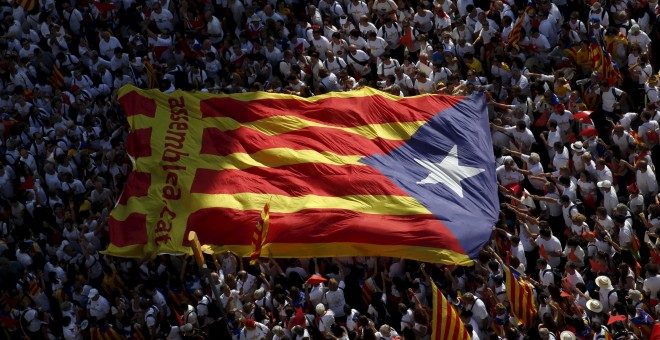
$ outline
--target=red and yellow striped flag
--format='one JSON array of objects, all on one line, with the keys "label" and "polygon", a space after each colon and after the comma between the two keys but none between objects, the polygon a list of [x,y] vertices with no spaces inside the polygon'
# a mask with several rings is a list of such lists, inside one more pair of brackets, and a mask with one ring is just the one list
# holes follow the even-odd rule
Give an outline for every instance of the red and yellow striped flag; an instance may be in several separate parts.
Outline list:
[{"label": "red and yellow striped flag", "polygon": [[90,340],[122,340],[127,339],[121,335],[110,325],[98,327],[90,327]]},{"label": "red and yellow striped flag", "polygon": [[506,293],[511,307],[511,311],[523,324],[526,329],[530,329],[536,323],[537,315],[537,311],[534,300],[532,286],[521,277],[519,273],[507,265],[503,265],[506,287]]},{"label": "red and yellow striped flag", "polygon": [[36,276],[32,276],[29,286],[28,291],[29,295],[33,297],[40,295],[42,291],[39,283]]},{"label": "red and yellow striped flag", "polygon": [[252,240],[252,244],[254,249],[250,257],[250,265],[254,265],[258,260],[261,256],[262,247],[265,243],[266,238],[268,231],[270,219],[269,209],[270,201],[264,205],[264,206],[260,217],[256,224],[255,229]]},{"label": "red and yellow striped flag", "polygon": [[56,89],[57,89],[61,88],[64,84],[64,77],[60,70],[57,67],[53,66],[52,72],[50,76],[49,76],[47,80],[52,87]]},{"label": "red and yellow striped flag", "polygon": [[[134,164],[123,191],[109,219],[111,244],[105,254],[124,257],[142,257],[146,254],[190,252],[188,234],[194,230],[200,242],[218,253],[228,250],[241,257],[250,257],[254,251],[253,240],[255,218],[270,197],[278,203],[268,208],[268,240],[262,239],[262,253],[273,253],[276,257],[387,256],[470,266],[490,237],[499,213],[495,173],[485,100],[483,95],[464,97],[425,95],[403,98],[368,88],[305,98],[290,95],[259,92],[225,95],[178,91],[170,94],[126,86],[119,90],[118,97],[131,128],[125,147]],[[470,221],[470,228],[465,228],[464,221]],[[457,172],[446,177],[444,171]]]},{"label": "red and yellow striped flag", "polygon": [[467,331],[464,324],[460,319],[460,314],[456,311],[454,306],[450,304],[442,293],[433,282],[432,284],[433,294],[433,301],[432,334],[431,339],[436,340],[468,340],[472,338]]},{"label": "red and yellow striped flag", "polygon": [[16,2],[19,6],[23,7],[26,13],[28,13],[33,10],[38,2],[38,0],[16,0]]},{"label": "red and yellow striped flag", "polygon": [[514,46],[518,44],[522,38],[522,31],[523,25],[526,15],[526,11],[524,11],[522,15],[519,18],[509,34],[508,38],[508,42],[509,46]]},{"label": "red and yellow striped flag", "polygon": [[156,70],[155,70],[153,65],[150,61],[148,57],[144,57],[143,62],[144,67],[147,77],[147,88],[150,89],[158,88],[159,86],[156,74]]}]

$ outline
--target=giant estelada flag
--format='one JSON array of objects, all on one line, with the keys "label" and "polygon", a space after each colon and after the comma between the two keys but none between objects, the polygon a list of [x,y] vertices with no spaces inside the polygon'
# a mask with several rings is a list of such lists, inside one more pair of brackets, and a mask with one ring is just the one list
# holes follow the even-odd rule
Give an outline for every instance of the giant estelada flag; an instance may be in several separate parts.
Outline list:
[{"label": "giant estelada flag", "polygon": [[188,231],[196,231],[201,244],[211,245],[216,251],[229,250],[247,258],[252,252],[252,236],[263,207],[270,198],[270,225],[261,253],[281,257],[388,256],[454,264],[471,264],[489,238],[498,214],[497,188],[486,106],[483,96],[461,97],[430,95],[401,98],[368,88],[307,98],[261,92],[226,95],[179,91],[169,94],[127,86],[119,90],[119,99],[131,127],[126,147],[134,166],[122,194],[109,219],[111,244],[105,253],[116,256],[139,257],[161,253],[189,253],[187,237]]}]

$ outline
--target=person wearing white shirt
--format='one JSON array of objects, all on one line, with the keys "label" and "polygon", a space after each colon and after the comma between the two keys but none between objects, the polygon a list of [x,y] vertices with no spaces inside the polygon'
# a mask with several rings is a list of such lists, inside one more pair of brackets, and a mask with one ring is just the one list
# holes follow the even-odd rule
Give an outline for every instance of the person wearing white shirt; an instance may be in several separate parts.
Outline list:
[{"label": "person wearing white shirt", "polygon": [[70,2],[66,1],[66,2],[62,3],[62,9],[63,9],[62,13],[63,21],[67,23],[70,30],[76,36],[80,35],[81,29],[81,22],[83,21],[83,17],[80,11],[72,6]]},{"label": "person wearing white shirt", "polygon": [[588,15],[589,19],[589,21],[598,23],[604,27],[608,27],[609,25],[609,16],[607,12],[602,7],[600,3],[599,2],[595,2],[591,7],[591,8]]},{"label": "person wearing white shirt", "polygon": [[220,300],[224,308],[229,311],[232,310],[242,310],[242,303],[240,300],[239,290],[231,290],[228,285],[224,284],[221,288],[221,293]]},{"label": "person wearing white shirt", "polygon": [[331,45],[329,41],[326,37],[322,36],[322,30],[313,30],[313,39],[309,42],[319,54],[319,58],[324,61],[326,57],[325,52],[331,49]]},{"label": "person wearing white shirt", "polygon": [[456,4],[460,17],[464,17],[468,15],[468,11],[467,7],[471,5],[474,6],[474,4],[473,0],[458,0]]},{"label": "person wearing white shirt", "polygon": [[547,262],[551,268],[556,268],[560,265],[563,252],[562,248],[561,243],[557,237],[553,235],[549,228],[540,229],[539,236],[535,239],[535,243],[539,248],[543,247],[546,255],[547,253],[548,259],[539,259]]},{"label": "person wearing white shirt", "polygon": [[368,32],[368,38],[366,42],[366,47],[372,57],[380,58],[386,50],[388,46],[388,44],[383,38],[379,37],[376,32]]},{"label": "person wearing white shirt", "polygon": [[660,275],[658,275],[658,269],[656,264],[647,264],[644,269],[646,278],[643,284],[643,289],[647,296],[651,297],[655,297],[660,291]]},{"label": "person wearing white shirt", "polygon": [[526,123],[521,120],[516,123],[516,126],[508,127],[504,128],[496,127],[498,130],[502,131],[511,135],[513,139],[511,148],[516,148],[519,152],[528,153],[535,141],[534,135],[532,133],[527,127]]},{"label": "person wearing white shirt", "polygon": [[108,59],[112,58],[114,54],[117,47],[122,48],[122,45],[116,37],[110,35],[109,31],[103,31],[100,33],[99,48],[99,53]]},{"label": "person wearing white shirt", "polygon": [[[611,87],[607,81],[601,81],[599,89],[593,92],[601,96],[602,106],[602,110],[608,113],[614,112],[614,108],[616,103],[624,96],[625,92],[615,87]],[[598,124],[595,120],[594,124]]]},{"label": "person wearing white shirt", "polygon": [[539,27],[539,31],[542,35],[546,37],[551,46],[556,46],[558,38],[558,33],[555,28],[556,21],[550,16],[548,12],[540,10],[537,15],[540,21]]},{"label": "person wearing white shirt", "polygon": [[264,339],[270,332],[268,326],[258,322],[251,318],[246,320],[245,328],[244,326],[243,330],[239,333],[239,340],[253,340]]},{"label": "person wearing white shirt", "polygon": [[332,277],[328,282],[328,290],[324,294],[321,301],[333,312],[335,318],[343,319],[345,317],[344,306],[346,303],[343,290],[345,285],[343,281],[338,282]]},{"label": "person wearing white shirt", "polygon": [[399,42],[402,35],[402,28],[400,25],[388,18],[385,21],[384,25],[380,27],[377,33],[379,37],[383,38],[388,44],[391,49],[395,49],[399,47]]},{"label": "person wearing white shirt", "polygon": [[224,37],[224,32],[222,28],[222,24],[218,18],[212,15],[213,14],[209,10],[205,14],[206,26],[210,41],[214,44],[220,43]]},{"label": "person wearing white shirt", "polygon": [[601,190],[603,197],[602,203],[607,212],[607,214],[611,216],[615,207],[619,204],[618,197],[615,191],[612,187],[612,184],[610,180],[605,180],[597,183],[598,186]]},{"label": "person wearing white shirt", "polygon": [[507,187],[514,184],[520,184],[524,180],[524,176],[518,171],[513,159],[510,157],[504,160],[504,164],[500,166],[496,169],[496,175],[499,182],[501,186]]},{"label": "person wearing white shirt", "polygon": [[414,85],[412,80],[404,71],[403,67],[400,66],[395,68],[395,84],[398,85],[402,92],[407,96],[411,94],[414,90]]},{"label": "person wearing white shirt", "polygon": [[292,339],[291,338],[291,332],[285,326],[284,328],[278,325],[277,325],[272,328],[273,339],[272,337],[272,340]]},{"label": "person wearing white shirt", "polygon": [[381,61],[377,67],[377,74],[381,80],[385,80],[390,76],[394,76],[396,67],[400,66],[398,61],[396,59],[392,59],[389,52],[385,52],[382,56]]},{"label": "person wearing white shirt", "polygon": [[362,36],[368,36],[369,32],[377,32],[377,28],[373,23],[369,22],[367,17],[366,16],[362,16],[357,27],[357,28]]},{"label": "person wearing white shirt", "polygon": [[521,89],[522,93],[526,95],[530,95],[529,82],[527,77],[526,76],[522,74],[521,70],[518,68],[513,68],[512,70],[512,74],[510,84],[511,87],[517,86]]},{"label": "person wearing white shirt", "polygon": [[345,60],[341,58],[336,57],[331,49],[326,52],[326,58],[323,62],[323,66],[332,74],[338,75],[340,71],[344,70],[348,66]]},{"label": "person wearing white shirt", "polygon": [[376,338],[380,340],[386,340],[399,339],[399,334],[390,326],[386,324],[385,324],[380,327],[378,332],[375,333]]},{"label": "person wearing white shirt", "polygon": [[638,44],[640,48],[642,53],[646,53],[651,45],[651,40],[647,34],[641,30],[639,24],[634,24],[630,29],[627,37],[630,45],[634,44]]},{"label": "person wearing white shirt", "polygon": [[540,33],[539,29],[532,27],[530,37],[530,45],[535,46],[532,51],[532,55],[538,58],[543,62],[548,62],[547,54],[550,50],[552,45],[550,43],[547,37]]},{"label": "person wearing white shirt", "polygon": [[155,22],[158,29],[162,31],[167,30],[170,32],[174,32],[174,17],[172,13],[168,9],[162,8],[161,4],[158,2],[154,4],[150,19]]},{"label": "person wearing white shirt", "polygon": [[[335,316],[333,311],[325,308],[323,304],[319,303],[321,304],[317,304],[315,309],[318,316],[318,327],[319,331],[323,334],[327,334],[331,332],[331,327],[335,322]],[[343,314],[343,309],[342,312]]]},{"label": "person wearing white shirt", "polygon": [[641,160],[637,163],[636,170],[636,183],[640,193],[645,196],[654,196],[658,191],[658,186],[655,174],[651,167],[648,164],[646,160]]},{"label": "person wearing white shirt", "polygon": [[424,33],[430,32],[433,28],[433,14],[431,11],[427,10],[420,4],[417,7],[416,13],[413,18],[413,24],[415,28]]},{"label": "person wearing white shirt", "polygon": [[548,287],[554,284],[554,275],[552,268],[544,258],[538,258],[536,264],[537,268],[539,271],[539,282],[546,292]]},{"label": "person wearing white shirt", "polygon": [[90,316],[96,318],[96,320],[100,320],[105,319],[110,311],[110,305],[107,299],[100,295],[97,289],[90,289],[88,296],[87,309]]},{"label": "person wearing white shirt", "polygon": [[360,18],[360,17],[369,15],[369,9],[368,5],[364,1],[356,0],[352,0],[349,2],[347,6],[347,10],[348,14],[352,17],[354,22],[359,22]]},{"label": "person wearing white shirt", "polygon": [[615,305],[618,300],[618,296],[612,284],[610,279],[606,276],[600,276],[596,278],[596,284],[599,288],[599,300],[603,307],[603,312],[607,313],[608,312],[614,309]]},{"label": "person wearing white shirt", "polygon": [[475,297],[475,295],[471,293],[467,293],[463,295],[463,300],[465,304],[465,309],[472,312],[472,318],[475,322],[478,327],[474,330],[483,333],[487,329],[490,324],[490,318],[485,303],[479,298]]},{"label": "person wearing white shirt", "polygon": [[431,80],[428,79],[426,73],[422,72],[424,71],[419,71],[416,76],[416,80],[414,86],[415,91],[416,90],[417,94],[424,94],[431,93],[433,88],[433,84]]}]

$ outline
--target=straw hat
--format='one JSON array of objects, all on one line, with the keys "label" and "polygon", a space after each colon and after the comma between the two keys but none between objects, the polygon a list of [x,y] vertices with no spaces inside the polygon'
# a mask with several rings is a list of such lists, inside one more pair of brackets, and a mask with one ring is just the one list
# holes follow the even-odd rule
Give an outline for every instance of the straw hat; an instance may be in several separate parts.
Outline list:
[{"label": "straw hat", "polygon": [[596,313],[600,313],[603,311],[603,307],[599,300],[597,300],[591,299],[593,300],[589,300],[586,304],[587,309],[592,312]]}]

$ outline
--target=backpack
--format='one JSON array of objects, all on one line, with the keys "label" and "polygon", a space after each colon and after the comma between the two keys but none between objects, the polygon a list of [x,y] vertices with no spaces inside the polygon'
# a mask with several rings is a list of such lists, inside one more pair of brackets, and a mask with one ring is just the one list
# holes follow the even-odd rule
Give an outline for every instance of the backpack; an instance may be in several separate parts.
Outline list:
[{"label": "backpack", "polygon": [[660,139],[656,130],[652,129],[649,129],[649,131],[647,131],[645,135],[647,140],[652,143],[656,144],[658,143]]},{"label": "backpack", "polygon": [[279,61],[273,66],[272,70],[272,74],[273,76],[278,78],[283,81],[287,80],[283,78],[283,74],[281,73],[280,66],[283,62],[288,63],[283,59]]},{"label": "backpack", "polygon": [[305,318],[307,322],[307,329],[310,336],[310,339],[324,339],[323,334],[321,333],[315,320],[310,320],[308,316],[306,314]]},{"label": "backpack", "polygon": [[197,303],[206,306],[208,310],[208,317],[209,317],[215,320],[216,319],[222,316],[222,312],[220,308],[217,304],[213,302],[213,300],[210,296],[206,295],[204,295],[210,303],[203,303],[201,302]]},{"label": "backpack", "polygon": [[[608,293],[607,300],[609,306],[609,301],[610,297],[612,294],[616,294],[617,296],[617,301],[620,302],[625,302],[627,297],[625,293],[621,290],[617,289],[614,289]],[[610,306],[610,307],[612,310],[614,306]]]},{"label": "backpack", "polygon": [[542,275],[544,275],[549,272],[550,272],[553,274],[554,284],[555,286],[560,287],[561,287],[562,283],[562,276],[560,272],[559,272],[555,269],[545,269],[544,271],[543,269]]},{"label": "backpack", "polygon": [[[645,256],[648,254],[648,250],[644,243],[639,241],[644,239],[647,230],[644,224],[641,220],[639,216],[631,212],[631,216],[626,217],[626,219],[631,219],[632,230],[633,238],[632,242],[639,242],[638,246],[641,246],[639,251],[643,253],[639,255]],[[636,236],[636,240],[634,239]]]},{"label": "backpack", "polygon": [[583,202],[580,200],[576,199],[574,205],[571,206],[569,210],[569,216],[571,212],[575,210],[579,213],[586,216],[585,208]]},{"label": "backpack", "polygon": [[[616,101],[618,102],[620,100],[621,96],[616,94],[616,88],[614,87],[612,87],[610,88],[611,92],[615,98]],[[601,107],[602,105],[602,101],[604,93],[602,91],[601,93]]]}]

